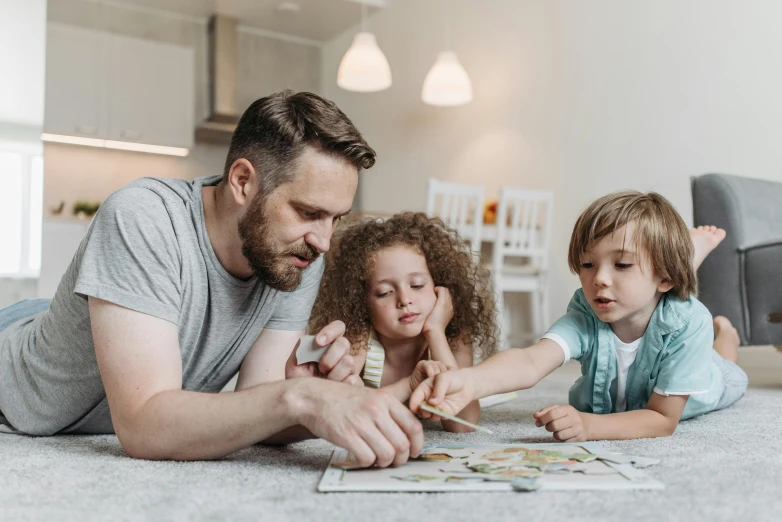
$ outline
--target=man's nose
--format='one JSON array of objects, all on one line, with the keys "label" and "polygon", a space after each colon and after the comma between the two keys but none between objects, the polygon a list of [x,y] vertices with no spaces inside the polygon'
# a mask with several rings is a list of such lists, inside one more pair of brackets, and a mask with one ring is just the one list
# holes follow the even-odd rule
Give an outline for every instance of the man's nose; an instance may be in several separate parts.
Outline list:
[{"label": "man's nose", "polygon": [[326,253],[330,247],[330,242],[333,232],[331,220],[322,220],[317,222],[314,229],[305,237],[305,241],[309,244],[321,254]]}]

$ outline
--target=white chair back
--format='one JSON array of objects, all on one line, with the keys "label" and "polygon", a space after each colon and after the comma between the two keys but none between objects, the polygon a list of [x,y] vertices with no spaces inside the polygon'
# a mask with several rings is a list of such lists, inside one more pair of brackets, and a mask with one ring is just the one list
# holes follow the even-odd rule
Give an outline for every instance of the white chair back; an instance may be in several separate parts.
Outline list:
[{"label": "white chair back", "polygon": [[553,192],[515,189],[501,186],[497,217],[497,234],[493,255],[493,270],[501,270],[508,257],[521,258],[529,258],[529,263],[533,264],[541,271],[545,271],[548,267],[553,209]]},{"label": "white chair back", "polygon": [[457,230],[462,237],[470,243],[471,249],[476,256],[480,254],[485,188],[481,185],[476,185],[446,182],[432,178],[428,179],[426,214],[432,217],[438,217],[443,220],[446,225]]}]

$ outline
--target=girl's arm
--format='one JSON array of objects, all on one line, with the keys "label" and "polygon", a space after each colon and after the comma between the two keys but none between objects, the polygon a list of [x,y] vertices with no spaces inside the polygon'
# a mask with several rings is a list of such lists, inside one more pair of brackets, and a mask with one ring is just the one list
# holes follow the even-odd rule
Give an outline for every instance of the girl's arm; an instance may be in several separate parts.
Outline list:
[{"label": "girl's arm", "polygon": [[538,426],[545,426],[548,432],[552,432],[555,439],[560,441],[613,440],[660,437],[670,436],[674,433],[689,396],[677,395],[666,396],[653,393],[645,409],[609,414],[593,414],[580,412],[571,406],[554,406],[548,407],[534,414]]},{"label": "girl's arm", "polygon": [[464,364],[459,364],[446,338],[444,330],[432,330],[425,334],[430,353],[431,359],[442,362],[451,369],[455,369],[465,367],[472,366],[472,351],[468,348],[464,349],[470,350],[469,357],[469,364],[464,365],[466,358],[461,362]]},{"label": "girl's arm", "polygon": [[[471,343],[465,343],[458,341],[454,343],[454,354],[448,347],[448,354],[455,362],[458,368],[468,368],[473,366],[473,349]],[[481,411],[478,400],[473,400],[460,412],[458,413],[458,417],[474,424],[479,423]],[[475,430],[462,424],[442,418],[441,422],[445,431],[461,433],[462,432],[471,432]]]}]

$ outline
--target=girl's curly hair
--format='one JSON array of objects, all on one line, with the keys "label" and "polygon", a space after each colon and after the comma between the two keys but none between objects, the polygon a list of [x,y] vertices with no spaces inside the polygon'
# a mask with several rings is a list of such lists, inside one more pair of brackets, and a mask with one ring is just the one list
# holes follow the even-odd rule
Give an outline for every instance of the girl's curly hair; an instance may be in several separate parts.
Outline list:
[{"label": "girl's curly hair", "polygon": [[332,241],[332,247],[326,256],[324,272],[319,292],[310,319],[310,330],[316,332],[334,320],[342,320],[346,325],[345,337],[355,346],[365,346],[371,327],[370,309],[367,297],[367,286],[377,253],[384,248],[401,245],[409,246],[424,256],[435,285],[445,287],[451,292],[454,314],[444,333],[450,343],[458,340],[472,343],[475,356],[482,359],[496,352],[498,339],[495,306],[485,269],[476,263],[469,249],[457,232],[449,228],[438,218],[430,218],[423,213],[405,212],[383,221],[367,218],[339,229]]}]

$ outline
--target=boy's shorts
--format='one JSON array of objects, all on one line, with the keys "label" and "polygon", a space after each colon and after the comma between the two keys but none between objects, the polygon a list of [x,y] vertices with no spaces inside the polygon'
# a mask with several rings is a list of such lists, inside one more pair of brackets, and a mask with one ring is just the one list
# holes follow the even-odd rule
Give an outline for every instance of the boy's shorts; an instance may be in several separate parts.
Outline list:
[{"label": "boy's shorts", "polygon": [[748,384],[748,378],[745,372],[736,364],[730,361],[723,359],[715,350],[712,357],[714,362],[721,371],[723,377],[724,387],[722,395],[715,409],[716,410],[725,408],[731,405],[737,401],[745,394]]}]

